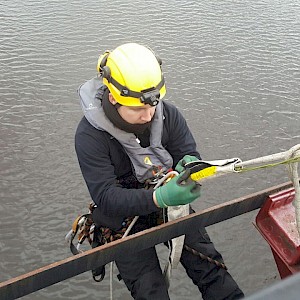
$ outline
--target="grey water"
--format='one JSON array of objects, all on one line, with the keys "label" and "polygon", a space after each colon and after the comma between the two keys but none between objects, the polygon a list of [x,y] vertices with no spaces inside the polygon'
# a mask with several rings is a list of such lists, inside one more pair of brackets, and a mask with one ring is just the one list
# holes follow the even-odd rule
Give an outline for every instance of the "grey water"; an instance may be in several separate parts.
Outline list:
[{"label": "grey water", "polygon": [[[149,46],[162,58],[167,87],[166,100],[176,105],[184,115],[194,135],[203,158],[209,160],[236,157],[246,160],[287,150],[300,142],[299,62],[300,58],[300,0],[223,1],[159,0],[117,1],[16,0],[10,1],[0,0],[0,123],[1,127],[0,162],[0,282],[4,281],[35,269],[71,256],[64,238],[76,216],[86,212],[90,198],[81,175],[74,150],[74,133],[82,114],[76,90],[78,86],[95,75],[98,56],[106,50],[127,42],[136,42]],[[218,250],[223,254],[227,267],[247,296],[280,280],[269,246],[253,226],[257,210],[207,228]],[[193,205],[197,211],[289,180],[285,165],[241,174],[230,175],[202,183],[202,197]],[[100,284],[93,282],[90,271],[24,297],[26,299],[110,299],[109,276]],[[170,289],[171,299],[202,299],[198,292],[181,267],[174,271]],[[123,283],[113,277],[113,299],[132,299]],[[158,248],[162,265],[168,253],[159,244]]]}]

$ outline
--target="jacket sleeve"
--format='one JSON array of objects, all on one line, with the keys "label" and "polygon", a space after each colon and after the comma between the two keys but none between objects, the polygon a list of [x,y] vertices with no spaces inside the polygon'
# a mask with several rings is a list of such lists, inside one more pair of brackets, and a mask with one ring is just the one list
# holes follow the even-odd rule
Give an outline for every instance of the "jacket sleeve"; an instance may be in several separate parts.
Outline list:
[{"label": "jacket sleeve", "polygon": [[173,158],[173,169],[176,165],[185,155],[192,155],[197,157],[200,159],[202,158],[197,150],[197,146],[194,138],[189,128],[185,119],[177,108],[173,105],[169,103],[164,102],[164,106],[165,108],[164,112],[165,116],[165,125],[166,131],[163,137],[163,143],[165,139],[167,139],[166,148]]},{"label": "jacket sleeve", "polygon": [[110,135],[94,128],[83,118],[78,127],[75,137],[75,148],[82,174],[86,183],[92,199],[106,216],[126,216],[145,215],[159,210],[155,205],[152,199],[153,190],[139,189],[127,189],[118,184],[113,165],[110,158],[109,143]]}]

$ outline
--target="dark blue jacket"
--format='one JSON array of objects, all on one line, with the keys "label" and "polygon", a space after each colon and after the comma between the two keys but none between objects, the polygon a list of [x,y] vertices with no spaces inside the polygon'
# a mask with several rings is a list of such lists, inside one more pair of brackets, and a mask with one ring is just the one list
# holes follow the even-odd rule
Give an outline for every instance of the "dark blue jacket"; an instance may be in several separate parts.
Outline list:
[{"label": "dark blue jacket", "polygon": [[[142,188],[138,188],[138,183],[128,185],[128,178],[135,182],[130,160],[120,143],[107,132],[96,129],[83,117],[78,126],[75,137],[75,147],[80,167],[92,199],[97,205],[102,214],[108,218],[117,217],[116,218],[140,215],[146,215],[158,211],[152,199],[153,190],[147,190]],[[174,163],[173,167],[187,154],[196,156],[200,158],[200,156],[196,149],[196,144],[184,118],[175,106],[167,102],[164,102],[164,126],[162,140],[162,144],[173,158]],[[138,137],[141,141],[141,145],[147,143],[147,134]],[[127,182],[125,185],[121,182]],[[134,186],[136,188],[127,188]]]}]

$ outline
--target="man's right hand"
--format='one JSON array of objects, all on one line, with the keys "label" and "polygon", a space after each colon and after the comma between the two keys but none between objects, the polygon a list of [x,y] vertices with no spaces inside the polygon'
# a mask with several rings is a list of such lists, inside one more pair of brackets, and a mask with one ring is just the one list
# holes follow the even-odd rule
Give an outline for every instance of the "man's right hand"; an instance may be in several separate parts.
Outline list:
[{"label": "man's right hand", "polygon": [[171,179],[169,182],[162,186],[157,188],[154,192],[153,197],[155,204],[159,207],[164,208],[169,206],[173,206],[184,205],[192,202],[196,199],[201,196],[200,189],[200,185],[194,181],[190,179],[190,172],[188,168],[187,170],[181,173],[177,176]]}]

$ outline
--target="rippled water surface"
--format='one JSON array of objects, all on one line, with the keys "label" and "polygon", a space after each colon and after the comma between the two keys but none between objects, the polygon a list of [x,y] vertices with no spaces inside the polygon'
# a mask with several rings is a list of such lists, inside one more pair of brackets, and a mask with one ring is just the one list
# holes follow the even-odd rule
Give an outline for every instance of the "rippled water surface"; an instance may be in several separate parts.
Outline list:
[{"label": "rippled water surface", "polygon": [[[76,216],[85,211],[90,199],[80,172],[74,150],[74,132],[82,114],[76,91],[79,85],[96,74],[95,68],[99,54],[126,42],[136,42],[148,45],[162,57],[167,86],[166,100],[175,104],[187,118],[204,159],[219,159],[237,156],[245,160],[286,150],[300,142],[299,66],[300,56],[300,1],[183,1],[170,0],[128,1],[80,1],[0,0],[0,96],[1,153],[0,172],[1,177],[0,226],[0,282],[70,256],[64,237]],[[268,246],[252,225],[256,212],[247,214],[207,228],[217,248],[223,253],[228,269],[248,296],[280,279]],[[203,184],[203,195],[195,205],[197,210],[287,181],[287,173],[284,166],[270,169],[223,177]],[[109,276],[100,284],[92,282],[90,271],[25,297],[26,299],[109,299]],[[200,299],[198,291],[181,269],[175,271],[170,290],[171,299]],[[114,278],[114,299],[131,299],[124,285]],[[158,245],[163,263],[167,251]]]}]

